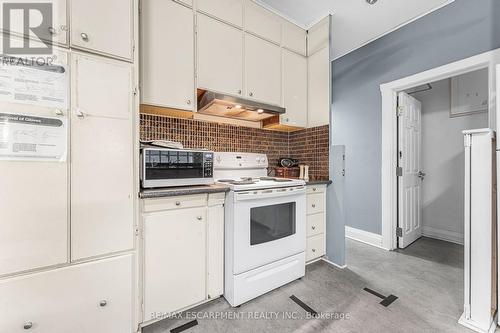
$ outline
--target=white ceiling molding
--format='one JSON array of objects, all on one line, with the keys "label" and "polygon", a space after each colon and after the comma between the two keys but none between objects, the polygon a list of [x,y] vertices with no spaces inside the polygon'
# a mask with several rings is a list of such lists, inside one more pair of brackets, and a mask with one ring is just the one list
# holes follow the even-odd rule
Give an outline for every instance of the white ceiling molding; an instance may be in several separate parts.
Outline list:
[{"label": "white ceiling molding", "polygon": [[315,23],[329,14],[333,14],[333,59],[339,58],[424,16],[455,1],[456,0],[379,0],[375,5],[370,5],[364,0],[254,0],[258,3],[291,21],[305,29],[309,28]]}]

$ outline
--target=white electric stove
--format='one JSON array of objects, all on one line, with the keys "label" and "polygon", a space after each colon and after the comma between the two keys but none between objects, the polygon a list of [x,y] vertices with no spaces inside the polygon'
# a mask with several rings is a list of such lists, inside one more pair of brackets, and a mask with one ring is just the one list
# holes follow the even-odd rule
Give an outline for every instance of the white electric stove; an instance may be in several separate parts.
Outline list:
[{"label": "white electric stove", "polygon": [[225,291],[224,296],[232,306],[237,306],[305,275],[306,217],[306,189],[304,180],[272,178],[267,176],[268,160],[265,154],[239,153],[214,153],[214,177],[217,182],[228,184],[231,188],[225,202]]}]

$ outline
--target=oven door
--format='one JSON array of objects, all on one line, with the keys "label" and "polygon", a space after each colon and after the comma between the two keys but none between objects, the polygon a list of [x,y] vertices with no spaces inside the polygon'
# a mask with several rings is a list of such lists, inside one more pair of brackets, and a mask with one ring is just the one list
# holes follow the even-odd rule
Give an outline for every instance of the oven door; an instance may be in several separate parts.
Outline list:
[{"label": "oven door", "polygon": [[305,251],[306,243],[306,192],[305,187],[284,188],[272,189],[244,192],[235,192],[234,197],[234,226],[233,233],[234,241],[233,274],[239,274],[250,270]]}]

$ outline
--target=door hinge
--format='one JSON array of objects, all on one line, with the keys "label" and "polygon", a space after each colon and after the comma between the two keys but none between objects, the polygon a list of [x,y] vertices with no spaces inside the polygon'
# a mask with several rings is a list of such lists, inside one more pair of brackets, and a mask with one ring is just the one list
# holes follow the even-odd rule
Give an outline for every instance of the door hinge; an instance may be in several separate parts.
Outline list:
[{"label": "door hinge", "polygon": [[396,236],[398,237],[402,237],[403,235],[403,229],[401,227],[397,227],[396,232]]},{"label": "door hinge", "polygon": [[404,108],[403,106],[399,106],[397,109],[397,116],[399,117],[403,115],[404,113]]},{"label": "door hinge", "polygon": [[396,173],[397,177],[402,177],[403,175],[403,168],[401,167],[397,167],[396,169]]}]

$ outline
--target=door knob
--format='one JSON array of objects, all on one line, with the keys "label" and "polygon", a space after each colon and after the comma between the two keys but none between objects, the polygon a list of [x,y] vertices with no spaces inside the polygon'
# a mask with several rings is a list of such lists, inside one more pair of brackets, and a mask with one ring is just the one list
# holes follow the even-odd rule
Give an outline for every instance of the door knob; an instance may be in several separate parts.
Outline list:
[{"label": "door knob", "polygon": [[422,171],[419,171],[417,175],[419,178],[423,180],[425,177],[426,175],[427,174]]},{"label": "door knob", "polygon": [[31,322],[28,322],[24,323],[23,327],[25,330],[30,329],[33,327],[33,323]]},{"label": "door knob", "polygon": [[99,303],[99,304],[101,307],[105,307],[107,305],[107,301],[105,300],[101,300]]},{"label": "door knob", "polygon": [[89,41],[89,37],[87,33],[81,33],[80,35],[83,41],[87,42]]},{"label": "door knob", "polygon": [[56,35],[57,33],[56,29],[53,27],[49,27],[48,30],[51,35]]}]

